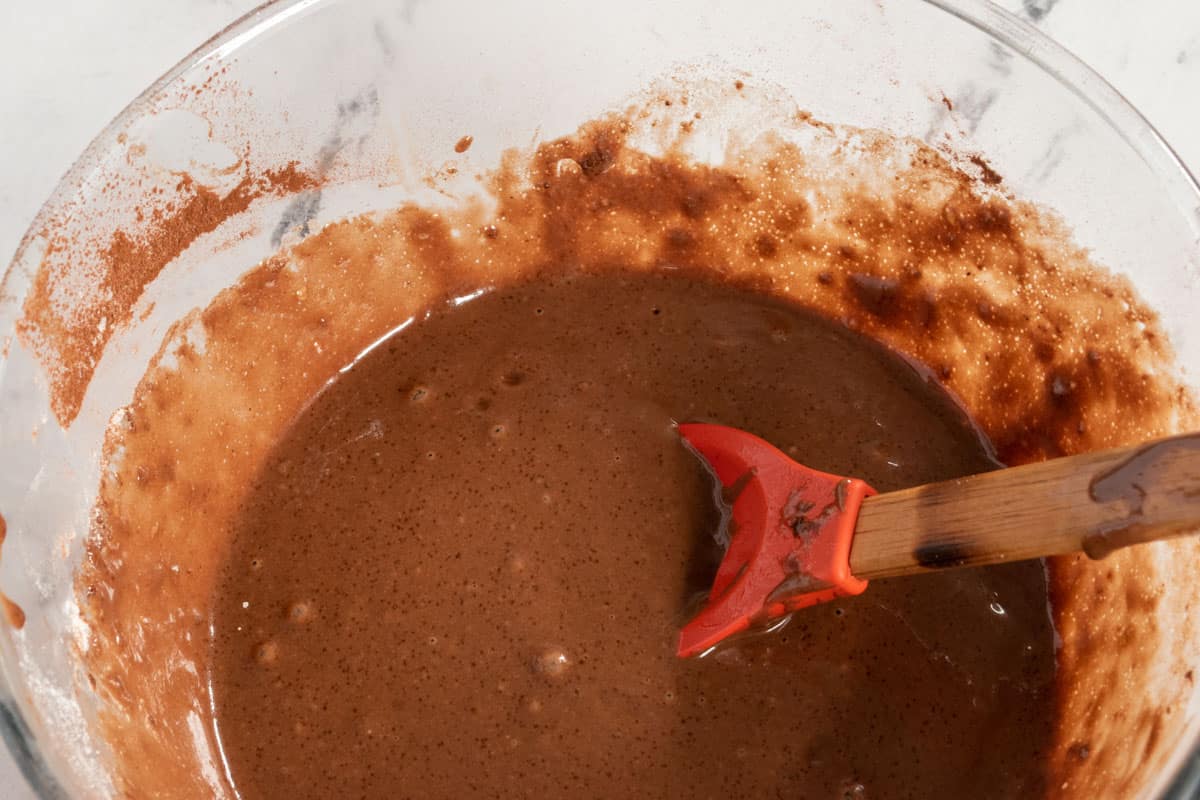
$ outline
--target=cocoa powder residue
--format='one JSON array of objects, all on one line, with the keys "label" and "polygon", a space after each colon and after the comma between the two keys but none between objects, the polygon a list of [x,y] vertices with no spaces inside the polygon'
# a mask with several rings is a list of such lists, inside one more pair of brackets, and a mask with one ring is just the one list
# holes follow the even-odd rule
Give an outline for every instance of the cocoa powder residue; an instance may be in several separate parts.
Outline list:
[{"label": "cocoa powder residue", "polygon": [[985,184],[993,186],[1000,184],[1003,180],[1002,176],[992,168],[990,164],[981,156],[977,154],[969,156],[968,160],[981,170],[982,179]]},{"label": "cocoa powder residue", "polygon": [[[292,164],[253,173],[248,167],[240,183],[223,195],[185,175],[179,180],[173,205],[147,212],[149,225],[134,232],[117,230],[97,255],[98,287],[89,287],[86,296],[72,296],[65,302],[61,295],[72,291],[61,283],[63,275],[55,269],[40,269],[28,294],[17,329],[22,341],[39,355],[50,379],[51,406],[60,424],[67,427],[77,415],[93,373],[108,342],[116,330],[129,322],[136,302],[161,271],[200,236],[213,231],[226,220],[245,211],[255,200],[267,196],[286,196],[317,185],[315,179]],[[73,244],[51,230],[45,261]]]}]

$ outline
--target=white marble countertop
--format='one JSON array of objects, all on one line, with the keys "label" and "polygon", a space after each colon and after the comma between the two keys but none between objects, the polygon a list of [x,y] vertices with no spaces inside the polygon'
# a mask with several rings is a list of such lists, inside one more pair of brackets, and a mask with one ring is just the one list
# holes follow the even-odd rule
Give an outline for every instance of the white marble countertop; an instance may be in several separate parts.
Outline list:
[{"label": "white marble countertop", "polygon": [[[136,95],[189,51],[258,4],[259,0],[123,0],[119,3],[97,3],[92,0],[58,0],[54,4],[6,2],[0,10],[0,133],[0,265],[8,262],[29,223],[58,180],[93,137]],[[1037,24],[1099,72],[1141,110],[1195,173],[1200,172],[1200,21],[1200,2],[1193,0],[1003,0],[999,4]],[[0,796],[9,800],[33,800],[7,753],[0,751]]]}]

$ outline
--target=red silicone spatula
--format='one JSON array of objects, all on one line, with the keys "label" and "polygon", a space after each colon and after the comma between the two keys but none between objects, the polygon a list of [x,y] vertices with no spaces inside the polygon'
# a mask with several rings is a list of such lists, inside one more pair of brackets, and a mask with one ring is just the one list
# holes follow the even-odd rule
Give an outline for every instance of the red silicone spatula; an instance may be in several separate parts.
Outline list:
[{"label": "red silicone spatula", "polygon": [[708,424],[680,424],[679,433],[705,459],[723,486],[733,491],[730,545],[719,567],[706,605],[681,631],[677,653],[683,657],[701,655],[727,637],[812,605],[865,591],[869,578],[909,575],[953,567],[974,566],[1082,551],[1097,559],[1119,547],[1200,531],[1200,432],[1133,447],[1052,460],[879,495],[863,481],[812,470],[797,463],[764,440],[738,429]]}]

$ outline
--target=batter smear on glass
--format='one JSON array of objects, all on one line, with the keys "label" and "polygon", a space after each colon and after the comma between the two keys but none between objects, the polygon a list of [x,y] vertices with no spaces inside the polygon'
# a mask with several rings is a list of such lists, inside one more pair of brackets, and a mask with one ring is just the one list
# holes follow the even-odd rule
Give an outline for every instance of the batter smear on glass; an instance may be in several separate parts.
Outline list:
[{"label": "batter smear on glass", "polygon": [[722,553],[712,481],[673,430],[674,421],[712,421],[749,429],[815,469],[863,477],[882,492],[996,467],[984,437],[942,390],[909,363],[869,340],[791,303],[692,272],[581,274],[558,273],[438,307],[371,349],[318,395],[279,441],[239,513],[214,600],[211,682],[229,774],[242,797],[1025,797],[1045,788],[1042,765],[1052,730],[1054,645],[1043,566],[1031,563],[873,584],[866,595],[800,612],[782,631],[734,642],[698,661],[675,657],[678,627],[696,607]]}]

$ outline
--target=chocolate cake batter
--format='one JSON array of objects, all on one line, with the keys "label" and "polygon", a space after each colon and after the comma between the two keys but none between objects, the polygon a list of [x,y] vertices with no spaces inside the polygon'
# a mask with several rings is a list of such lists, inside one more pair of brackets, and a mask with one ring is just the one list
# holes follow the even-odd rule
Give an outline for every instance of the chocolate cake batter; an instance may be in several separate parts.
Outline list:
[{"label": "chocolate cake batter", "polygon": [[676,633],[709,583],[721,553],[712,482],[672,429],[675,421],[714,421],[752,430],[813,468],[864,477],[882,492],[995,467],[985,439],[925,374],[863,337],[779,299],[687,272],[546,277],[438,307],[375,346],[321,392],[278,444],[240,512],[214,601],[211,686],[228,775],[242,797],[688,797],[703,798],[1030,797],[1045,787],[1042,761],[1052,733],[1054,648],[1042,565],[1031,563],[873,584],[864,596],[801,612],[781,631],[740,640],[699,661],[675,658]]},{"label": "chocolate cake batter", "polygon": [[[77,594],[86,636],[78,650],[116,795],[161,800],[274,796],[1058,797],[1140,796],[1160,776],[1188,730],[1199,631],[1189,595],[1162,590],[1192,580],[1200,541],[1120,550],[1099,563],[1081,555],[1007,569],[874,583],[861,598],[800,613],[788,628],[690,663],[674,658],[676,635],[717,560],[711,486],[671,429],[672,420],[713,420],[751,429],[816,468],[860,475],[882,490],[991,467],[986,448],[933,383],[957,396],[1005,464],[1021,464],[1200,429],[1200,415],[1176,368],[1166,331],[1127,281],[1097,266],[1056,216],[1015,197],[978,161],[885,133],[829,123],[733,80],[657,88],[565,136],[508,152],[461,194],[448,168],[427,180],[446,202],[402,205],[329,224],[260,264],[170,328],[127,405],[112,415]],[[28,313],[28,328],[57,345],[46,374],[74,374],[89,309],[64,321]],[[149,272],[122,264],[120,298],[137,298]],[[141,252],[178,252],[173,227],[146,241]],[[54,394],[67,411],[90,373]],[[929,381],[894,354],[929,367]]]}]

